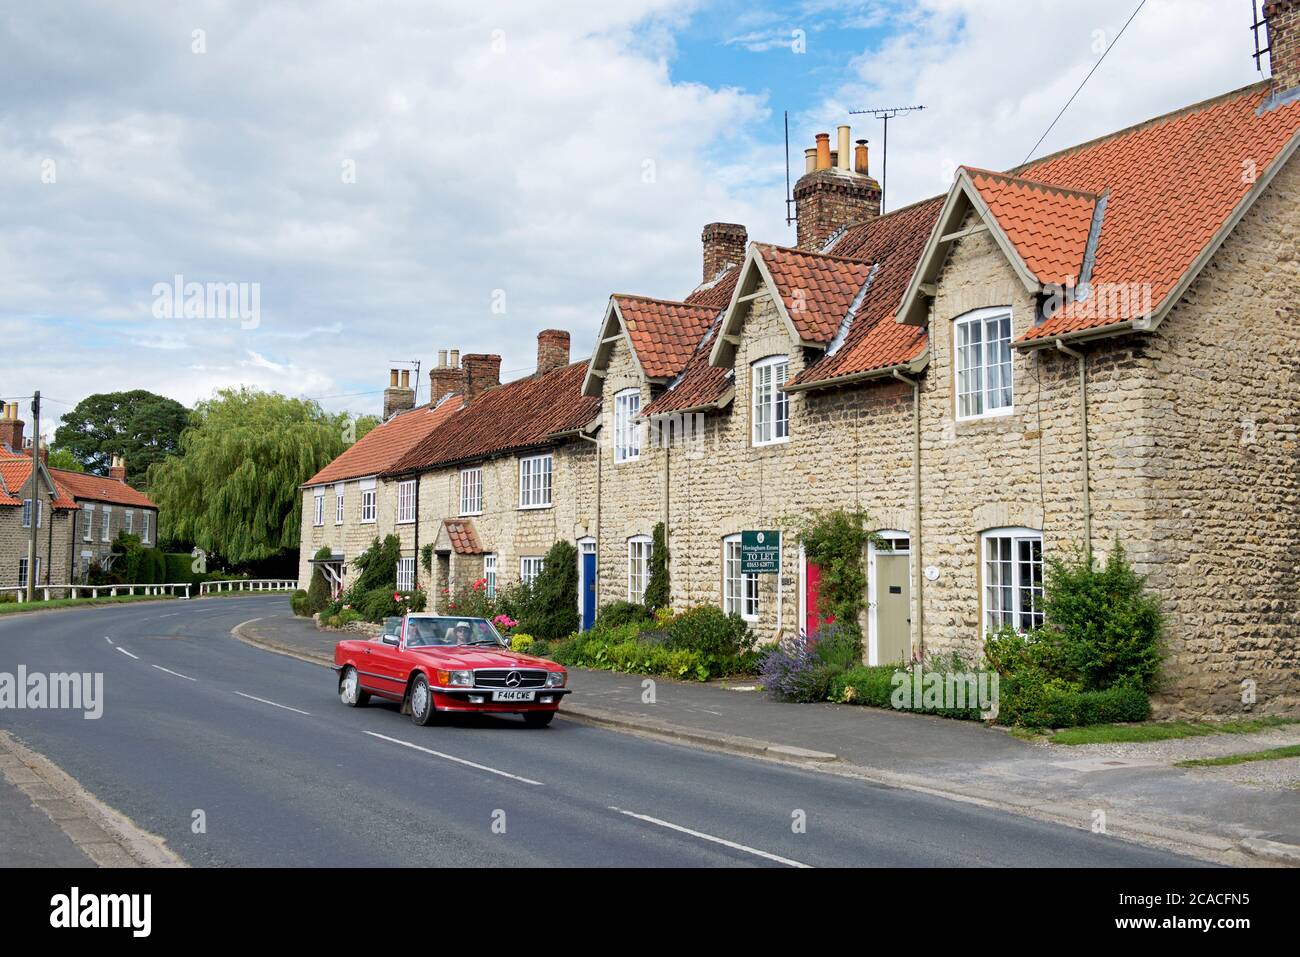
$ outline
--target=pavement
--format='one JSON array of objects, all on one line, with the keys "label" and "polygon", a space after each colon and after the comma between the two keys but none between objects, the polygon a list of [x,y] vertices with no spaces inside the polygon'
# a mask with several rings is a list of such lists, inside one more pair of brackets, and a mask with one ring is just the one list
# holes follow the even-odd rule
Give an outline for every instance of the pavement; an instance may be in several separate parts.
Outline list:
[{"label": "pavement", "polygon": [[[1300,794],[1293,788],[1257,787],[1249,775],[1173,767],[1187,746],[1125,745],[1120,756],[1098,746],[1078,748],[1025,742],[994,726],[850,705],[777,703],[744,682],[681,682],[586,669],[570,669],[570,694],[561,714],[597,726],[729,753],[762,757],[1084,828],[1104,826],[1108,833],[1230,865],[1300,864]],[[281,612],[240,627],[239,638],[312,661],[330,664],[339,633],[318,630],[312,622]],[[1247,751],[1269,746],[1297,731],[1287,730],[1199,739],[1192,747]]]},{"label": "pavement", "polygon": [[[825,761],[792,752],[776,761],[595,726],[575,713],[544,729],[528,729],[516,717],[452,717],[420,729],[386,703],[350,710],[339,703],[333,675],[316,662],[264,651],[231,636],[278,642],[293,655],[319,658],[334,636],[310,635],[287,615],[285,598],[248,597],[43,613],[0,624],[0,673],[74,671],[103,675],[103,716],[89,721],[73,708],[0,711],[5,731],[26,768],[39,767],[72,783],[85,806],[100,809],[96,825],[117,836],[134,859],[204,866],[1026,866],[1119,867],[1196,866],[1198,859],[982,804],[821,770]],[[35,788],[29,803],[57,822],[49,808],[60,792]],[[68,862],[37,847],[24,851],[30,861]],[[675,687],[658,689],[660,706],[675,699]],[[4,810],[37,818],[10,799]],[[579,693],[599,690],[577,675]]]}]

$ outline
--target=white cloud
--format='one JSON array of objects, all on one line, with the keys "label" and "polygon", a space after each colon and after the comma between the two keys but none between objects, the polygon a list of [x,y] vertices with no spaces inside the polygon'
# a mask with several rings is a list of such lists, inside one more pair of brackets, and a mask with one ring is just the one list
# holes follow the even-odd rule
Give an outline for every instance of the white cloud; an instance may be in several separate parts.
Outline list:
[{"label": "white cloud", "polygon": [[[671,81],[665,57],[691,5],[673,0],[626,0],[602,4],[481,2],[452,9],[419,3],[231,4],[154,5],[147,16],[94,4],[29,5],[0,22],[0,199],[7,215],[0,239],[0,315],[37,351],[32,360],[6,363],[0,393],[43,391],[75,399],[91,391],[142,386],[191,402],[224,385],[251,384],[306,396],[382,389],[393,358],[430,359],[438,348],[504,352],[504,369],[527,369],[534,362],[533,332],[552,325],[573,329],[575,356],[589,349],[607,294],[617,287],[681,296],[699,271],[698,229],[711,219],[759,220],[753,208],[719,182],[709,155],[767,111],[760,97]],[[233,322],[152,319],[150,289],[178,273],[189,281],[259,283],[262,324],[248,331]],[[191,52],[191,33],[205,30],[206,53]],[[506,314],[491,311],[495,289],[506,292]],[[326,404],[378,407],[378,397]],[[54,183],[41,181],[46,159],[53,161]]]},{"label": "white cloud", "polygon": [[[947,190],[957,163],[1000,169],[1018,166],[1136,7],[1136,0],[1097,0],[1087,3],[1063,3],[1052,0],[1017,0],[1013,3],[982,0],[919,0],[894,7],[895,29],[879,49],[868,50],[852,64],[851,77],[800,119],[801,143],[816,131],[831,129],[854,107],[924,104],[926,110],[891,121],[888,206],[892,208]],[[1235,0],[1149,0],[1035,155],[1041,156],[1258,80],[1251,57],[1248,8]],[[856,134],[871,139],[873,171],[880,170],[881,123],[856,116]]]}]

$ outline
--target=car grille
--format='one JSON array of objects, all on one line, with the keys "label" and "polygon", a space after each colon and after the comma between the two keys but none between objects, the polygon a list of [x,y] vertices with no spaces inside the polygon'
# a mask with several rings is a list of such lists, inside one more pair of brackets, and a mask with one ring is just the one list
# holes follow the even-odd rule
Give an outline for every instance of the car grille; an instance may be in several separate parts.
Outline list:
[{"label": "car grille", "polygon": [[[547,674],[546,670],[536,669],[482,669],[475,671],[475,683],[478,687],[501,688],[539,688],[545,685]],[[519,674],[519,684],[507,684],[507,677],[513,673]]]}]

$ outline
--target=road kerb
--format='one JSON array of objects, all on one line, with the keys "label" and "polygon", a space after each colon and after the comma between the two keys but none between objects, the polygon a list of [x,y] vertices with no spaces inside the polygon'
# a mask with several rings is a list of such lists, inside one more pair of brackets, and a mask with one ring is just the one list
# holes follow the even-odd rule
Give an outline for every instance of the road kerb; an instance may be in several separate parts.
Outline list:
[{"label": "road kerb", "polygon": [[71,777],[46,758],[22,745],[7,732],[0,731],[0,755],[13,759],[0,764],[0,771],[10,783],[17,787],[62,830],[76,846],[99,867],[186,867],[184,860],[167,846],[163,839],[140,828],[119,812],[100,801]]}]

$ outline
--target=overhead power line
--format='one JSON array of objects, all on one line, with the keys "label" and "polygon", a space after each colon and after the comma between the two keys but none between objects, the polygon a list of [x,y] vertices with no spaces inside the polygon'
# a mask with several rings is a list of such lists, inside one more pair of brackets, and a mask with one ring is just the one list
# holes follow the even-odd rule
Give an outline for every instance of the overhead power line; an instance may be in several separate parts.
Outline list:
[{"label": "overhead power line", "polygon": [[1106,48],[1101,57],[1091,69],[1049,126],[1027,154],[1021,164],[1027,163],[1073,102],[1091,77],[1104,60],[1145,4],[1147,0],[1141,0],[1133,12],[1112,41]]}]

